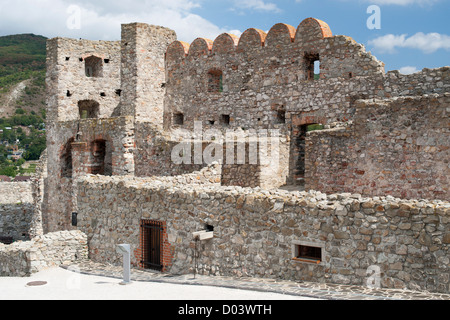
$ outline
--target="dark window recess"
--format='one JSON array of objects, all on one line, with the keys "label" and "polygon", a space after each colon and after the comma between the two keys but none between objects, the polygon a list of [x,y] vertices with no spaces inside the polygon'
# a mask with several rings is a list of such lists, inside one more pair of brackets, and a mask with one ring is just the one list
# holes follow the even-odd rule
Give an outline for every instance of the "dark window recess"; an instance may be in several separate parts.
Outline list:
[{"label": "dark window recess", "polygon": [[99,103],[93,100],[83,100],[78,102],[79,111],[80,117],[80,119],[88,119],[97,118],[99,114]]},{"label": "dark window recess", "polygon": [[104,59],[104,63],[107,64],[110,62],[110,59]]},{"label": "dark window recess", "polygon": [[173,124],[176,125],[180,125],[180,126],[184,124],[184,114],[182,113],[177,113],[173,115]]},{"label": "dark window recess", "polygon": [[141,240],[141,264],[143,268],[161,271],[163,267],[162,262],[163,261],[162,256],[163,251],[162,246],[163,241],[162,240],[164,228],[163,227],[163,222],[143,219],[140,224]]},{"label": "dark window recess", "polygon": [[0,243],[2,243],[6,245],[9,245],[13,243],[14,241],[12,237],[0,236]]},{"label": "dark window recess", "polygon": [[61,166],[62,164],[61,171],[61,176],[65,178],[72,178],[73,167],[72,152],[72,142],[73,144],[74,140],[72,137],[66,144],[64,148],[64,150],[61,157]]},{"label": "dark window recess", "polygon": [[105,97],[106,97],[106,93],[104,92],[102,92],[101,91],[100,96]]},{"label": "dark window recess", "polygon": [[320,247],[316,247],[300,245],[296,245],[295,256],[296,259],[301,260],[307,262],[320,263],[322,259],[322,248]]},{"label": "dark window recess", "polygon": [[207,122],[211,125],[214,125],[215,123],[215,121],[214,120],[210,120]]},{"label": "dark window recess", "polygon": [[208,72],[208,92],[215,93],[219,93],[223,92],[223,75],[222,71],[217,69],[213,69]]},{"label": "dark window recess", "polygon": [[227,115],[223,114],[222,116],[221,114],[220,123],[223,125],[229,125],[230,123],[230,115]]},{"label": "dark window recess", "polygon": [[95,175],[95,174],[108,176],[112,176],[112,153],[110,145],[107,141],[103,140],[96,140],[92,143],[91,148],[92,160],[90,173]]},{"label": "dark window recess", "polygon": [[122,90],[120,89],[116,89],[118,90],[115,90],[116,95],[121,96]]},{"label": "dark window recess", "polygon": [[103,66],[102,59],[98,57],[94,56],[91,56],[85,59],[85,71],[86,77],[102,77],[103,75]]},{"label": "dark window recess", "polygon": [[65,60],[65,61],[69,61],[70,59],[70,57],[66,57]]},{"label": "dark window recess", "polygon": [[71,97],[72,95],[72,94],[68,89],[66,95],[67,97]]},{"label": "dark window recess", "polygon": [[286,111],[284,110],[278,110],[277,113],[276,123],[281,124],[287,123],[286,122]]},{"label": "dark window recess", "polygon": [[213,232],[214,230],[214,226],[210,225],[206,224],[208,225],[205,225],[205,230],[209,232]]}]

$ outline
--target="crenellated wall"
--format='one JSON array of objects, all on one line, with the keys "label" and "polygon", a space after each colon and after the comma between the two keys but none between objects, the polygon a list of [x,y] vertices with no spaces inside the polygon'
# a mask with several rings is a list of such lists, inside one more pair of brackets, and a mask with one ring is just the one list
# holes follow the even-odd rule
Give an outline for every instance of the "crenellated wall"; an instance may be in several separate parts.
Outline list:
[{"label": "crenellated wall", "polygon": [[[210,121],[214,121],[213,127],[276,128],[281,127],[277,120],[277,111],[294,112],[312,106],[319,108],[333,104],[317,95],[309,99],[300,99],[300,93],[328,87],[333,84],[332,79],[339,79],[338,87],[345,87],[357,77],[384,75],[384,64],[365,51],[364,47],[347,36],[333,36],[327,24],[317,19],[310,18],[303,21],[297,28],[281,23],[272,27],[268,34],[256,29],[249,29],[239,38],[229,34],[222,34],[213,41],[207,39],[197,38],[191,45],[178,41],[171,44],[166,52],[167,86],[166,102],[164,120],[166,129],[179,127],[173,122],[173,114],[183,113],[185,118],[183,128],[192,128],[194,119],[204,121],[204,126],[211,126]],[[222,72],[221,88],[215,92],[209,92],[209,75],[211,71]],[[320,81],[307,78],[314,72],[314,59],[320,60]],[[224,125],[220,120],[221,115],[230,115],[230,124]],[[348,113],[348,106],[344,105],[340,107],[340,113]],[[333,121],[336,117],[328,117]],[[342,103],[346,100],[334,103]]]}]

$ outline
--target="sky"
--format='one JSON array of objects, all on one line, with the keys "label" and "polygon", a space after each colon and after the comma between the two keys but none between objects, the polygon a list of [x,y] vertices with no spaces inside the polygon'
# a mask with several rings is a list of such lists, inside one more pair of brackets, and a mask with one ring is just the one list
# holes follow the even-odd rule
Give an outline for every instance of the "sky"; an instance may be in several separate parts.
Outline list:
[{"label": "sky", "polygon": [[364,45],[366,49],[386,64],[386,71],[397,70],[405,74],[413,73],[425,68],[435,68],[450,65],[450,0],[245,0],[102,0],[98,1],[78,0],[0,0],[0,36],[25,33],[32,33],[49,37],[65,37],[98,40],[120,40],[121,23],[141,22],[168,27],[176,31],[179,40],[191,43],[197,36],[214,40],[220,33],[229,32],[238,36],[249,28],[256,28],[268,32],[273,25],[282,22],[296,27],[306,18],[313,17],[327,22],[334,35],[347,35]]}]

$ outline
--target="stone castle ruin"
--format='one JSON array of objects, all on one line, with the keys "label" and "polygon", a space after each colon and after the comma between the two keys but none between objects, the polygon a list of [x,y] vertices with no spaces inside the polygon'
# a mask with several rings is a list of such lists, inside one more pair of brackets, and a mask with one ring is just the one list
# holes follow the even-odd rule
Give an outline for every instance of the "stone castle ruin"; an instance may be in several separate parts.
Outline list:
[{"label": "stone castle ruin", "polygon": [[[326,22],[309,17],[296,28],[282,23],[274,25],[267,34],[257,29],[247,29],[240,38],[224,33],[213,40],[198,38],[190,44],[177,40],[175,32],[169,29],[140,23],[123,24],[121,41],[95,41],[55,38],[48,41],[47,68],[47,171],[45,181],[41,183],[45,196],[39,196],[34,214],[40,215],[42,234],[68,232],[75,235],[93,261],[117,264],[121,261],[114,248],[118,243],[130,243],[133,251],[132,264],[137,267],[175,273],[201,272],[205,274],[264,277],[288,280],[367,285],[367,270],[375,266],[379,272],[381,286],[385,288],[404,288],[449,293],[449,226],[450,68],[429,69],[410,75],[403,75],[396,71],[385,73],[384,65],[350,37],[333,35]],[[198,243],[193,234],[201,230],[214,237]],[[239,149],[245,156],[238,160]],[[231,131],[232,139],[224,139]]]}]

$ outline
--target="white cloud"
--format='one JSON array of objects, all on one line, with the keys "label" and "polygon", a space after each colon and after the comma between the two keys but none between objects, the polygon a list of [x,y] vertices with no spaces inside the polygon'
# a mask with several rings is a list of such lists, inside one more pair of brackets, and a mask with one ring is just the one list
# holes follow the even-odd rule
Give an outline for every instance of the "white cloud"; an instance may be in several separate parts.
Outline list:
[{"label": "white cloud", "polygon": [[419,71],[421,71],[416,68],[417,67],[411,66],[406,66],[399,69],[400,74],[401,73],[407,75],[415,73]]},{"label": "white cloud", "polygon": [[[121,23],[141,22],[164,26],[175,30],[180,40],[190,42],[199,37],[205,37],[213,39],[219,34],[227,31],[193,12],[193,9],[200,7],[203,0],[167,0],[163,1],[157,0],[99,1],[77,0],[0,0],[0,35],[5,35],[19,33],[33,33],[51,37],[59,36],[63,37],[82,38],[96,40],[119,40]],[[71,15],[67,10],[72,5],[80,7],[80,29],[71,29],[67,27],[67,21]]]},{"label": "white cloud", "polygon": [[379,37],[373,40],[369,41],[369,45],[373,46],[375,50],[380,52],[395,53],[397,48],[404,48],[417,49],[422,51],[425,53],[432,53],[436,51],[441,49],[450,50],[450,36],[443,34],[435,33],[431,33],[425,34],[420,32],[408,38],[406,34],[398,35],[389,34],[384,36]]},{"label": "white cloud", "polygon": [[234,3],[235,7],[241,9],[247,9],[259,11],[275,12],[277,13],[282,11],[275,3],[267,2],[266,2],[262,0],[235,0]]}]

